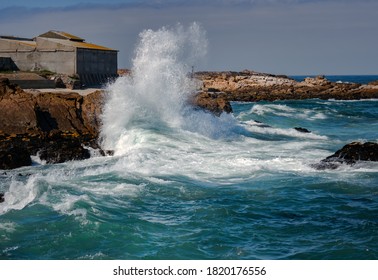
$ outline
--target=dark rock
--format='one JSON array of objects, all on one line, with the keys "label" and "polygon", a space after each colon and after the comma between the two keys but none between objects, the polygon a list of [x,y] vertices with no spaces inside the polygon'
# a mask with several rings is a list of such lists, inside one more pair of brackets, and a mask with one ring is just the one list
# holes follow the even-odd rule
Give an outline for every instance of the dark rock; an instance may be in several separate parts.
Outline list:
[{"label": "dark rock", "polygon": [[2,193],[0,193],[0,203],[4,202],[4,194]]},{"label": "dark rock", "polygon": [[268,128],[272,127],[268,125],[256,120],[253,121],[256,123],[255,125],[262,128]]},{"label": "dark rock", "polygon": [[370,142],[363,143],[359,142],[353,142],[344,146],[344,147],[337,151],[332,155],[321,161],[320,163],[314,164],[311,166],[319,170],[330,169],[335,169],[341,165],[341,164],[345,164],[352,165],[359,161],[378,161],[378,143]]},{"label": "dark rock", "polygon": [[0,78],[0,96],[4,96],[9,92],[14,92],[21,89],[19,88],[15,85],[10,83],[9,79],[7,78]]},{"label": "dark rock", "polygon": [[17,176],[22,177],[27,177],[33,175],[30,173],[25,173],[27,174],[19,173],[18,172]]},{"label": "dark rock", "polygon": [[331,160],[334,158],[342,159],[344,161],[350,162],[352,163],[358,161],[378,161],[378,143],[370,142],[363,143],[359,142],[353,142],[346,145],[341,149],[336,152],[332,155],[326,158],[326,160]]},{"label": "dark rock", "polygon": [[198,93],[188,102],[192,104],[192,105],[196,107],[212,113],[216,115],[216,116],[220,116],[223,113],[232,113],[232,108],[230,103],[227,99],[223,98],[225,93],[218,92],[214,93],[206,92],[201,92],[199,93]]},{"label": "dark rock", "polygon": [[113,156],[115,152],[114,150],[104,150],[100,149],[99,151],[102,156]]},{"label": "dark rock", "polygon": [[46,142],[42,149],[38,153],[41,160],[44,160],[48,163],[62,163],[68,161],[77,160],[81,160],[90,158],[90,154],[89,150],[84,148],[81,140],[79,137],[71,136],[62,136],[60,132],[56,132],[55,134],[50,135],[49,140],[51,141]]},{"label": "dark rock", "polygon": [[12,169],[24,166],[30,166],[32,163],[29,151],[24,148],[18,147],[13,147],[7,150],[0,150],[0,169]]},{"label": "dark rock", "polygon": [[62,163],[68,161],[77,160],[81,160],[90,158],[90,154],[89,150],[84,148],[80,145],[81,146],[73,146],[70,144],[63,144],[58,145],[53,145],[44,149],[40,151],[39,155],[41,159],[46,161],[46,163]]},{"label": "dark rock", "polygon": [[66,88],[66,86],[62,78],[61,77],[57,77],[54,79],[55,85],[55,87],[58,88]]},{"label": "dark rock", "polygon": [[209,88],[208,87],[207,92],[211,92],[214,93],[219,92],[219,90],[215,88]]},{"label": "dark rock", "polygon": [[341,164],[345,163],[343,161],[336,158],[332,159],[334,160],[323,160],[318,163],[312,164],[310,164],[311,167],[317,170],[323,170],[332,169],[330,170],[337,169]]},{"label": "dark rock", "polygon": [[312,132],[308,130],[308,129],[300,127],[295,127],[294,129],[300,132],[305,133],[310,133]]},{"label": "dark rock", "polygon": [[82,86],[81,81],[78,79],[75,78],[71,79],[68,83],[67,85],[66,83],[66,87],[70,89],[80,89]]},{"label": "dark rock", "polygon": [[43,132],[48,132],[55,129],[58,129],[58,124],[55,118],[52,117],[50,112],[46,109],[41,109],[37,104],[34,109],[36,117],[37,125]]}]

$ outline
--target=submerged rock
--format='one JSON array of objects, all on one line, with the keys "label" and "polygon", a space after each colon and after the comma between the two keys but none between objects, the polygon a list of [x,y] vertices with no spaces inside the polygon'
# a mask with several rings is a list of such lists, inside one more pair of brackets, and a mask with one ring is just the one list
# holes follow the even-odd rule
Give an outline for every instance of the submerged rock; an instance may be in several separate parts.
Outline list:
[{"label": "submerged rock", "polygon": [[378,161],[378,143],[370,142],[360,143],[362,142],[353,142],[344,146],[344,147],[337,151],[332,155],[321,161],[320,163],[314,164],[311,166],[319,170],[328,169],[335,169],[341,165],[339,164],[345,164],[352,165],[359,161]]},{"label": "submerged rock", "polygon": [[4,194],[2,193],[0,193],[0,203],[4,202]]},{"label": "submerged rock", "polygon": [[262,128],[269,128],[272,126],[263,123],[257,120],[254,120],[255,124],[254,125],[259,127]]},{"label": "submerged rock", "polygon": [[308,129],[300,127],[294,127],[294,129],[300,132],[305,133],[310,133],[312,132],[308,130]]}]

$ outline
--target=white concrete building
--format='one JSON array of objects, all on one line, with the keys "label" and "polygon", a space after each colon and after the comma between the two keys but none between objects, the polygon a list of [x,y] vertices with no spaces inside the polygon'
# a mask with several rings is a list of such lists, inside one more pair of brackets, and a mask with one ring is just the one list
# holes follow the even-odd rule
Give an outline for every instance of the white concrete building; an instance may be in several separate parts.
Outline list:
[{"label": "white concrete building", "polygon": [[73,76],[77,75],[80,79],[81,83],[85,85],[90,85],[104,83],[109,79],[117,76],[117,57],[118,51],[116,50],[86,42],[84,39],[65,32],[57,31],[50,31],[31,39],[14,37],[10,36],[0,36],[0,64],[6,71],[8,69],[25,71],[48,70],[57,73],[65,74]]}]

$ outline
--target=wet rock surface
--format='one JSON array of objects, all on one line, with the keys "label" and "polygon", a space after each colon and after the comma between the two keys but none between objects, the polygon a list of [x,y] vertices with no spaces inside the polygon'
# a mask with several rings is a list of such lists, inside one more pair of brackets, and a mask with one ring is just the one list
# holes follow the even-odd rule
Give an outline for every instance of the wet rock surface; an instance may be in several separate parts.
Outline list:
[{"label": "wet rock surface", "polygon": [[32,165],[30,164],[32,163],[30,154],[28,150],[24,148],[20,147],[12,147],[6,150],[0,150],[0,169],[12,169],[24,166]]},{"label": "wet rock surface", "polygon": [[341,165],[339,164],[344,164],[353,165],[359,161],[378,161],[378,143],[370,142],[360,143],[362,142],[353,142],[346,145],[332,155],[324,159],[319,163],[311,165],[315,168],[320,170],[327,169],[335,169]]},{"label": "wet rock surface", "polygon": [[308,129],[300,127],[294,127],[295,130],[299,132],[306,133],[310,133],[312,132],[308,130]]},{"label": "wet rock surface", "polygon": [[216,116],[220,116],[223,113],[232,113],[232,107],[230,103],[227,99],[223,98],[218,94],[220,93],[204,92],[200,92],[196,94],[195,94],[191,100],[190,101],[191,104],[195,107],[202,110],[210,112],[216,115]]},{"label": "wet rock surface", "polygon": [[90,157],[89,150],[83,146],[99,149],[97,142],[99,133],[100,121],[99,117],[101,113],[103,95],[103,91],[97,91],[86,96],[82,96],[74,92],[68,93],[27,93],[17,86],[9,83],[8,79],[0,79],[0,169],[8,169],[32,164],[29,156],[39,154],[42,159],[49,163],[58,163],[71,160],[85,159]]}]

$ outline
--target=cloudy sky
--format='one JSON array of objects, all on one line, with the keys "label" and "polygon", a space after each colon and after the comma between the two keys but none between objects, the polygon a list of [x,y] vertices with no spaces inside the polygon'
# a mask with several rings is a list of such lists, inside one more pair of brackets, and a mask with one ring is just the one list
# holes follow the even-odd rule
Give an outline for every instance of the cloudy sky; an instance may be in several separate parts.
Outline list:
[{"label": "cloudy sky", "polygon": [[66,0],[62,1],[40,0],[0,0],[0,34],[27,37],[33,37],[50,30],[58,30],[65,31],[84,38],[89,42],[99,44],[119,50],[119,68],[130,68],[139,33],[145,29],[157,29],[163,26],[173,26],[177,23],[187,25],[194,21],[200,23],[206,31],[208,40],[208,56],[201,64],[196,66],[196,70],[240,70],[247,69],[270,73],[294,75],[325,74],[378,74],[378,0],[195,0]]}]

